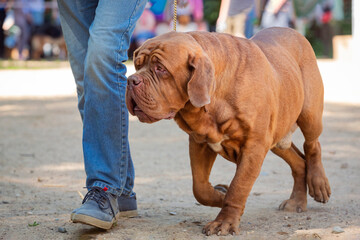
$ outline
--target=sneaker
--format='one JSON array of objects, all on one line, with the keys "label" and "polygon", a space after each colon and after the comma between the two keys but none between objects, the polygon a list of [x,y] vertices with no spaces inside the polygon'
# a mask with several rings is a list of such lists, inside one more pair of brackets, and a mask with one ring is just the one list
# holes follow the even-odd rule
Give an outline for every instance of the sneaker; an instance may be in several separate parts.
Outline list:
[{"label": "sneaker", "polygon": [[118,205],[118,196],[106,192],[108,188],[92,187],[86,195],[83,200],[81,207],[74,210],[71,214],[71,221],[75,223],[81,223],[91,225],[99,228],[106,229],[110,229],[119,217],[120,215],[120,211]]},{"label": "sneaker", "polygon": [[138,216],[137,208],[137,204],[136,195],[129,197],[131,196],[126,196],[120,195],[122,196],[118,197],[118,204],[120,213],[120,217],[133,217]]}]

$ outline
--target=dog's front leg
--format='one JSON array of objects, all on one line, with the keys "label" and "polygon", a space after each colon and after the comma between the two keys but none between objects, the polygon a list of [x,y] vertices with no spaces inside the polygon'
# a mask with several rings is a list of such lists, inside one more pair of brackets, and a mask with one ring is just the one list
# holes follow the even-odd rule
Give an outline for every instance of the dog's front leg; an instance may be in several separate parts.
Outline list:
[{"label": "dog's front leg", "polygon": [[223,201],[225,196],[222,192],[215,190],[213,186],[209,183],[209,178],[211,170],[217,155],[208,145],[207,143],[197,143],[190,135],[189,140],[189,151],[190,155],[191,165],[193,180],[193,191],[194,195],[198,202],[206,206],[219,207],[223,207]]},{"label": "dog's front leg", "polygon": [[235,175],[230,185],[227,193],[225,197],[223,207],[215,220],[209,223],[204,227],[203,232],[207,235],[216,234],[220,235],[235,234],[239,234],[239,229],[240,219],[244,211],[246,201],[254,183],[260,173],[261,167],[267,151],[261,144],[253,142],[255,144],[248,145],[243,148],[241,156],[237,163],[237,167]]}]

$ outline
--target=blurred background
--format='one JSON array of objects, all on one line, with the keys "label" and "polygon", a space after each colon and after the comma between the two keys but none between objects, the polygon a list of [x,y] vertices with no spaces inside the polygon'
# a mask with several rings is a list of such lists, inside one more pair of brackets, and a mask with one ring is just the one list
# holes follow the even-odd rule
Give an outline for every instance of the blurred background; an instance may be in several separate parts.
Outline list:
[{"label": "blurred background", "polygon": [[[237,36],[250,38],[260,30],[268,27],[277,26],[294,28],[307,38],[315,51],[325,87],[325,102],[360,103],[360,70],[355,64],[360,58],[360,0],[178,0],[176,18],[176,31],[212,31],[229,33]],[[62,35],[57,4],[57,0],[0,0],[0,97],[44,97],[76,95],[76,88],[68,61],[65,42]],[[145,9],[135,28],[128,53],[131,61],[134,50],[146,40],[174,29],[174,0],[149,0]],[[126,62],[129,76],[134,72],[132,61]]]},{"label": "blurred background", "polygon": [[[355,52],[351,50],[357,39],[359,27],[355,22],[360,23],[359,17],[360,13],[357,0],[188,0],[186,6],[177,6],[177,31],[192,31],[196,30],[226,32],[239,36],[250,38],[255,33],[264,28],[274,26],[290,27],[295,29],[305,36],[311,43],[318,58],[352,58]],[[66,60],[66,48],[61,30],[57,4],[56,0],[0,0],[0,59],[5,60]],[[129,51],[130,59],[134,50],[146,40],[153,37],[172,30],[173,22],[174,2],[166,0],[149,0],[148,4],[135,29]],[[6,67],[9,63],[2,61],[1,68]]]}]

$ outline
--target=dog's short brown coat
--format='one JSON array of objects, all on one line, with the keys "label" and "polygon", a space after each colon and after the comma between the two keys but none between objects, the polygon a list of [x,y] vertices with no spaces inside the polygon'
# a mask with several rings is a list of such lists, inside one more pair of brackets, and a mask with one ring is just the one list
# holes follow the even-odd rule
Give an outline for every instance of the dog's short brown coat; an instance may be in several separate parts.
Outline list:
[{"label": "dog's short brown coat", "polygon": [[[255,181],[259,174],[266,154],[270,150],[282,158],[290,165],[294,179],[293,191],[289,199],[280,204],[280,209],[299,212],[306,211],[307,201],[307,185],[310,194],[316,201],[327,202],[330,196],[330,187],[322,165],[320,144],[318,139],[322,131],[323,85],[314,53],[308,41],[294,30],[282,28],[271,28],[261,31],[249,40],[225,34],[201,32],[178,33],[172,32],[147,41],[135,52],[134,62],[137,72],[129,77],[126,98],[129,111],[143,122],[151,123],[163,119],[174,118],[180,127],[189,134],[189,148],[193,180],[193,190],[195,198],[204,205],[220,207],[221,210],[216,219],[205,226],[204,231],[207,235],[218,234],[238,233],[238,228],[247,198]],[[209,183],[209,176],[217,154],[236,164],[236,173],[229,187],[222,185],[227,191],[225,195]],[[291,135],[299,126],[305,138],[304,154],[291,142]]]}]

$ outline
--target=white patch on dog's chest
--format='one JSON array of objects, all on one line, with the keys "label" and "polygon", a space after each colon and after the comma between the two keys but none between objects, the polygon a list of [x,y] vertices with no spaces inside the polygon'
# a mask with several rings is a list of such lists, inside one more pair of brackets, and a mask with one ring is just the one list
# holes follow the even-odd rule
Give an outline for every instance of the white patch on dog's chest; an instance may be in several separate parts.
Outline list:
[{"label": "white patch on dog's chest", "polygon": [[230,138],[226,135],[224,135],[223,139],[221,141],[214,143],[213,143],[208,142],[208,144],[213,151],[216,152],[220,152],[224,149],[223,148],[221,144],[223,141],[228,139]]},{"label": "white patch on dog's chest", "polygon": [[215,143],[208,143],[208,144],[213,151],[216,152],[220,152],[224,149],[223,148],[221,144],[222,141]]}]

